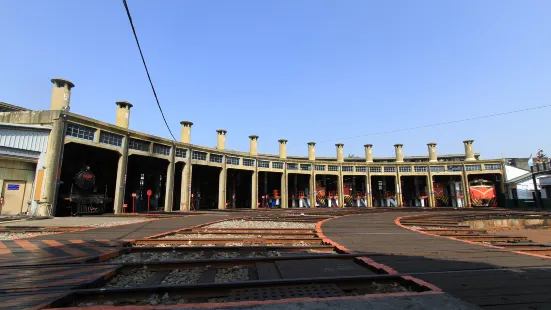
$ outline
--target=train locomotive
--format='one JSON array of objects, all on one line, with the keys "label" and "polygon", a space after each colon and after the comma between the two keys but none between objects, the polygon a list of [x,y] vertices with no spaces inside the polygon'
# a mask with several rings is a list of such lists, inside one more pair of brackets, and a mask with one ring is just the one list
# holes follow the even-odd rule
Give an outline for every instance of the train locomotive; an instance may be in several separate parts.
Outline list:
[{"label": "train locomotive", "polygon": [[497,199],[496,190],[493,182],[487,180],[481,179],[477,179],[469,182],[469,190],[471,201],[471,205],[474,207],[497,207]]},{"label": "train locomotive", "polygon": [[106,209],[106,204],[111,203],[114,199],[107,196],[107,185],[104,192],[105,193],[98,193],[98,189],[96,186],[96,175],[91,171],[89,166],[86,166],[75,175],[72,181],[69,197],[64,199],[69,201],[69,207],[72,215],[95,214],[103,214]]}]

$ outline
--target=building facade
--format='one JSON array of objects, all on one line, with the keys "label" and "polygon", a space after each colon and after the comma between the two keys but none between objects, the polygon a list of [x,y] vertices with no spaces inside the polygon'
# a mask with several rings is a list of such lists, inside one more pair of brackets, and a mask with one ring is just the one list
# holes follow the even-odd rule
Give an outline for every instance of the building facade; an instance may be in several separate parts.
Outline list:
[{"label": "building facade", "polygon": [[258,154],[259,136],[249,135],[250,147],[248,153],[225,149],[227,130],[217,129],[217,148],[212,148],[191,144],[192,121],[181,121],[181,141],[173,141],[128,129],[132,104],[124,101],[116,102],[116,123],[110,124],[69,112],[70,97],[74,84],[64,79],[54,79],[50,110],[40,111],[14,111],[0,112],[0,123],[21,126],[38,126],[47,128],[48,139],[42,162],[35,171],[35,177],[40,174],[43,181],[36,185],[36,194],[32,195],[37,215],[68,215],[74,213],[74,203],[91,206],[100,199],[107,207],[107,213],[142,212],[147,210],[182,211],[211,209],[274,207],[313,207],[444,206],[460,207],[473,205],[469,192],[469,181],[480,179],[491,181],[498,195],[504,195],[503,160],[481,160],[475,152],[472,139],[464,141],[465,154],[437,155],[435,143],[427,143],[428,155],[405,157],[402,144],[395,144],[395,158],[374,157],[375,146],[365,144],[365,158],[344,158],[344,144],[336,144],[336,157],[316,157],[314,141],[306,144],[308,155],[303,157],[287,156],[287,139],[279,140],[279,154]]},{"label": "building facade", "polygon": [[[0,215],[7,215],[31,214],[37,207],[37,199],[33,198],[35,193],[35,184],[41,183],[41,174],[38,173],[38,167],[44,164],[45,155],[50,129],[48,126],[36,125],[24,125],[4,123],[0,123]],[[0,102],[0,111],[7,112],[11,112],[26,111],[23,108]]]}]

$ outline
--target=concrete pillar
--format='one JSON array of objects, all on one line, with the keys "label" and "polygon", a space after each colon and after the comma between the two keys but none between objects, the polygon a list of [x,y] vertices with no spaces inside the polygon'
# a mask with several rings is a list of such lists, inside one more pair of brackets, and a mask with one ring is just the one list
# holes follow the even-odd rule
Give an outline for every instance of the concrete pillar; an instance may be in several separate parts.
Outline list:
[{"label": "concrete pillar", "polygon": [[222,210],[227,208],[226,207],[226,188],[227,176],[226,157],[224,154],[223,161],[223,166],[220,172],[219,177],[219,181],[218,200],[218,209]]},{"label": "concrete pillar", "polygon": [[256,135],[252,135],[248,137],[250,138],[250,155],[255,156],[258,154],[258,138],[260,138]]},{"label": "concrete pillar", "polygon": [[67,80],[59,78],[55,78],[50,80],[53,84],[53,87],[51,101],[50,110],[66,110],[70,106],[70,102],[71,90],[75,85],[71,82]]},{"label": "concrete pillar", "polygon": [[38,206],[37,215],[42,216],[54,216],[57,199],[57,189],[59,185],[59,179],[61,168],[62,155],[63,151],[66,122],[65,115],[61,113],[54,119],[53,118],[52,127],[48,141],[46,153],[44,178],[43,181],[44,185],[42,194]]},{"label": "concrete pillar", "polygon": [[293,208],[298,207],[297,197],[298,198],[299,198],[298,193],[298,174],[296,173],[293,174],[294,180],[294,184],[292,196],[292,203],[291,207]]},{"label": "concrete pillar", "polygon": [[[190,148],[186,153],[186,161],[182,170],[182,176],[180,204],[180,210],[185,212],[190,211],[191,199],[191,182],[192,170],[191,155],[192,151]],[[191,129],[193,123],[189,121],[181,121],[181,142],[188,144],[190,143]]]},{"label": "concrete pillar", "polygon": [[258,171],[256,166],[254,172],[253,170],[252,178],[251,183],[252,181],[251,192],[251,208],[253,209],[257,209],[258,207]]},{"label": "concrete pillar", "polygon": [[191,185],[191,160],[189,160],[190,156],[191,155],[187,154],[188,159],[184,166],[182,170],[182,178],[181,191],[180,210],[185,212],[190,211],[190,205],[191,199],[190,201]]},{"label": "concrete pillar", "polygon": [[287,158],[287,154],[286,145],[288,141],[289,140],[281,139],[279,141],[278,139],[279,145],[279,155],[280,159],[285,159]]},{"label": "concrete pillar", "polygon": [[287,178],[288,178],[286,163],[284,163],[284,170],[281,177],[281,208],[288,208],[288,182]]},{"label": "concrete pillar", "polygon": [[374,146],[371,144],[365,144],[364,147],[365,148],[366,162],[371,163],[373,162],[372,146]]},{"label": "concrete pillar", "polygon": [[169,162],[167,170],[166,183],[165,200],[165,204],[164,208],[165,212],[173,212],[173,201],[174,185],[175,163],[175,154],[176,146],[172,145],[169,155]]},{"label": "concrete pillar", "polygon": [[369,168],[370,167],[367,167],[366,174],[366,205],[368,208],[372,208],[373,206],[371,179]]},{"label": "concrete pillar", "polygon": [[133,106],[132,104],[126,101],[117,101],[116,104],[117,104],[116,121],[116,126],[122,127],[127,129],[129,128],[130,114],[130,110]]},{"label": "concrete pillar", "polygon": [[190,143],[191,129],[193,123],[188,121],[182,121],[180,122],[181,126],[181,142],[189,144]]},{"label": "concrete pillar", "polygon": [[218,129],[217,131],[216,129],[217,135],[217,149],[222,150],[226,149],[225,148],[226,142],[226,137],[227,131],[223,129]]},{"label": "concrete pillar", "polygon": [[434,191],[432,174],[430,168],[430,166],[427,166],[427,173],[428,171],[427,179],[428,201],[428,205],[431,209],[432,208],[436,207],[434,195]]},{"label": "concrete pillar", "polygon": [[403,207],[403,200],[401,178],[399,171],[399,167],[396,167],[396,199],[397,207]]},{"label": "concrete pillar", "polygon": [[[123,212],[123,207],[125,195],[126,180],[128,159],[128,136],[124,136],[122,142],[121,149],[121,153],[118,161],[117,172],[115,193],[114,200],[114,213],[119,214]],[[127,208],[126,212],[131,212],[131,210]]]},{"label": "concrete pillar", "polygon": [[338,181],[337,179],[338,191],[338,204],[340,208],[343,208],[344,206],[344,188],[343,184],[342,165],[339,170],[340,170],[338,177],[337,175]]},{"label": "concrete pillar", "polygon": [[429,162],[435,162],[439,161],[437,159],[436,147],[436,143],[432,142],[431,142],[427,144],[428,148],[429,156]]},{"label": "concrete pillar", "polygon": [[403,148],[403,144],[396,144],[394,145],[395,149],[396,162],[404,162]]},{"label": "concrete pillar", "polygon": [[344,144],[340,143],[336,143],[338,144],[335,144],[337,153],[337,162],[341,163],[344,162]]},{"label": "concrete pillar", "polygon": [[464,141],[463,141],[465,149],[465,154],[466,156],[465,161],[472,161],[476,160],[474,153],[473,144],[474,140],[466,140]]},{"label": "concrete pillar", "polygon": [[310,208],[315,208],[316,206],[316,195],[317,193],[316,188],[316,184],[315,177],[316,179],[315,172],[315,168],[312,164],[312,172],[310,176]]},{"label": "concrete pillar", "polygon": [[468,175],[466,169],[466,167],[463,163],[462,168],[462,181],[464,188],[463,192],[464,194],[464,203],[465,207],[472,207],[470,196],[469,186]]},{"label": "concrete pillar", "polygon": [[[308,142],[308,158],[310,161],[314,161],[316,156],[315,153],[315,147],[316,143],[314,142]],[[312,167],[312,170],[314,170],[314,167]]]}]

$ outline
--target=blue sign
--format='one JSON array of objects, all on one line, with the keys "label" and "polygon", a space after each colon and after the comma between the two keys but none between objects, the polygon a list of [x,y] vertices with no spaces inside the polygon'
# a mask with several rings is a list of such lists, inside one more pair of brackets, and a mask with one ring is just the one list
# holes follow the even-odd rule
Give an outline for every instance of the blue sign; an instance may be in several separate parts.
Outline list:
[{"label": "blue sign", "polygon": [[7,186],[7,190],[18,190],[20,189],[20,185],[18,184],[8,184]]}]

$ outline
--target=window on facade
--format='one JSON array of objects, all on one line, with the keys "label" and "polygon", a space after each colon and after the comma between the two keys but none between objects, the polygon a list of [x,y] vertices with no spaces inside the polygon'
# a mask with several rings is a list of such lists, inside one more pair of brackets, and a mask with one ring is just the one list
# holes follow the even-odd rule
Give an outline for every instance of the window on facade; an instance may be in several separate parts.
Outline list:
[{"label": "window on facade", "polygon": [[147,152],[149,152],[150,148],[150,142],[141,140],[134,139],[130,138],[129,141],[129,148],[132,149]]},{"label": "window on facade", "polygon": [[369,171],[372,172],[380,172],[382,171],[381,167],[369,167]]},{"label": "window on facade", "polygon": [[329,165],[328,167],[328,171],[330,171],[334,172],[339,171],[339,167],[334,165]]},{"label": "window on facade", "polygon": [[192,153],[192,159],[197,160],[206,161],[207,159],[207,154],[206,152],[194,151]]},{"label": "window on facade", "polygon": [[392,167],[386,166],[384,168],[384,172],[396,172],[396,167]]},{"label": "window on facade", "polygon": [[466,171],[480,171],[482,170],[481,165],[466,165],[465,167]]},{"label": "window on facade", "polygon": [[356,172],[367,172],[367,167],[365,166],[356,166],[355,168]]},{"label": "window on facade", "polygon": [[210,154],[209,156],[209,160],[210,162],[221,163],[223,162],[223,155],[215,154]]},{"label": "window on facade", "polygon": [[258,163],[258,167],[261,168],[269,168],[270,161],[269,163],[269,161],[265,161],[259,160]]},{"label": "window on facade", "polygon": [[461,172],[462,170],[462,166],[454,165],[448,165],[447,167],[447,171],[450,172]]},{"label": "window on facade", "polygon": [[427,167],[425,166],[414,166],[414,172],[427,172]]},{"label": "window on facade", "polygon": [[227,156],[226,159],[226,163],[228,164],[235,165],[239,165],[240,163],[240,158],[236,157],[231,157]]},{"label": "window on facade", "polygon": [[353,172],[354,167],[352,166],[342,166],[342,171],[345,172]]},{"label": "window on facade", "polygon": [[290,170],[298,170],[298,164],[294,163],[287,163],[287,169]]},{"label": "window on facade", "polygon": [[430,169],[431,172],[444,172],[445,170],[445,166],[431,166]]},{"label": "window on facade", "polygon": [[281,162],[272,162],[272,168],[275,169],[283,169],[283,163]]},{"label": "window on facade", "polygon": [[154,154],[169,155],[170,153],[170,147],[165,145],[158,144],[154,144],[153,147],[153,152]]},{"label": "window on facade", "polygon": [[412,168],[408,166],[404,167],[405,166],[400,166],[399,168],[399,172],[402,172],[407,173],[412,172]]},{"label": "window on facade", "polygon": [[67,126],[66,135],[75,137],[87,140],[93,141],[96,130],[97,129],[77,124],[69,123]]},{"label": "window on facade", "polygon": [[243,159],[243,165],[246,166],[254,167],[255,163],[255,160],[251,159]]},{"label": "window on facade", "polygon": [[175,156],[178,157],[185,158],[187,154],[187,150],[186,149],[178,148],[177,147]]},{"label": "window on facade", "polygon": [[122,143],[123,137],[124,136],[104,131],[100,131],[100,136],[99,141],[100,143],[112,145],[121,147]]},{"label": "window on facade", "polygon": [[485,164],[485,166],[484,164],[485,170],[501,170],[501,164]]},{"label": "window on facade", "polygon": [[315,165],[315,170],[318,171],[325,171],[325,165]]},{"label": "window on facade", "polygon": [[301,164],[300,166],[300,170],[303,171],[310,171],[311,169],[311,165],[309,164]]}]

